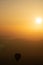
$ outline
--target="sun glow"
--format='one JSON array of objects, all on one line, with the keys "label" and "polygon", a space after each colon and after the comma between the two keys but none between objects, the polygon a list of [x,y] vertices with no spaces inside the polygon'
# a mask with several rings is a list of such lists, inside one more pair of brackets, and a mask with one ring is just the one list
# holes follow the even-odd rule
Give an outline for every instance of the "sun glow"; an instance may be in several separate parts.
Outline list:
[{"label": "sun glow", "polygon": [[41,24],[42,22],[42,18],[36,18],[36,24]]}]

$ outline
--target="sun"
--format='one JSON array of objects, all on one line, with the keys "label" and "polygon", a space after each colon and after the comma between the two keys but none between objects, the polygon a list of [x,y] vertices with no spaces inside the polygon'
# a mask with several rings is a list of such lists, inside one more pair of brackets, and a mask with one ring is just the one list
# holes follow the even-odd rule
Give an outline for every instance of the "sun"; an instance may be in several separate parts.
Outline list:
[{"label": "sun", "polygon": [[42,18],[36,18],[36,24],[41,24],[42,22]]}]

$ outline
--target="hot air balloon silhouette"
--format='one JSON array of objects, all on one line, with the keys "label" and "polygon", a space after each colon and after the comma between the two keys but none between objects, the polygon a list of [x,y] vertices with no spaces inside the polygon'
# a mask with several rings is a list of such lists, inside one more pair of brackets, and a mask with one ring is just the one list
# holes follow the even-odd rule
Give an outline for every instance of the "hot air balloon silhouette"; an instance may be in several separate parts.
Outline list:
[{"label": "hot air balloon silhouette", "polygon": [[16,53],[15,56],[16,61],[19,61],[21,58],[21,54],[20,53]]}]

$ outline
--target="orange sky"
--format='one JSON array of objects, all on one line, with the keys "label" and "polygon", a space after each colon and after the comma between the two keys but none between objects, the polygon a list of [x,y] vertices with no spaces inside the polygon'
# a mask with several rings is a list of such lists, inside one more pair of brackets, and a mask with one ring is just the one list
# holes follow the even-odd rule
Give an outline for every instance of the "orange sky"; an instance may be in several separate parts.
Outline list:
[{"label": "orange sky", "polygon": [[21,38],[33,40],[38,40],[43,39],[43,31],[41,32],[40,30],[28,29],[28,27],[22,26],[9,26],[11,25],[7,26],[2,26],[1,24],[0,29],[1,27],[0,32],[0,36],[11,36],[13,38]]},{"label": "orange sky", "polygon": [[35,18],[41,17],[43,19],[43,0],[0,0],[0,35],[4,36],[7,35],[8,36],[9,35],[14,36],[20,38],[18,37],[22,37],[32,39],[38,39],[36,38],[40,39],[38,38],[43,39],[43,22],[43,20],[41,25],[39,25],[35,24]]}]

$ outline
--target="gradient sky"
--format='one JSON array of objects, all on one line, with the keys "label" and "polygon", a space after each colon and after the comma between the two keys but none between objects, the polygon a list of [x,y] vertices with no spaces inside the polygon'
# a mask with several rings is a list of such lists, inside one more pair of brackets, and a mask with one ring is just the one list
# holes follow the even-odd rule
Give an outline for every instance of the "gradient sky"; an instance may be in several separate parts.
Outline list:
[{"label": "gradient sky", "polygon": [[[30,38],[36,37],[37,38],[41,37],[42,38],[43,38],[43,20],[41,25],[39,25],[35,24],[35,18],[41,17],[43,19],[43,0],[0,0],[0,35],[11,35],[9,34],[13,35],[11,34],[15,35],[16,33],[16,36],[20,37],[19,36],[22,37],[23,36],[26,37],[24,36],[28,37],[28,34]],[[34,34],[34,35],[33,36],[33,34]],[[37,35],[38,35],[38,36],[37,37]],[[20,36],[20,35],[21,35],[21,36]]]}]

